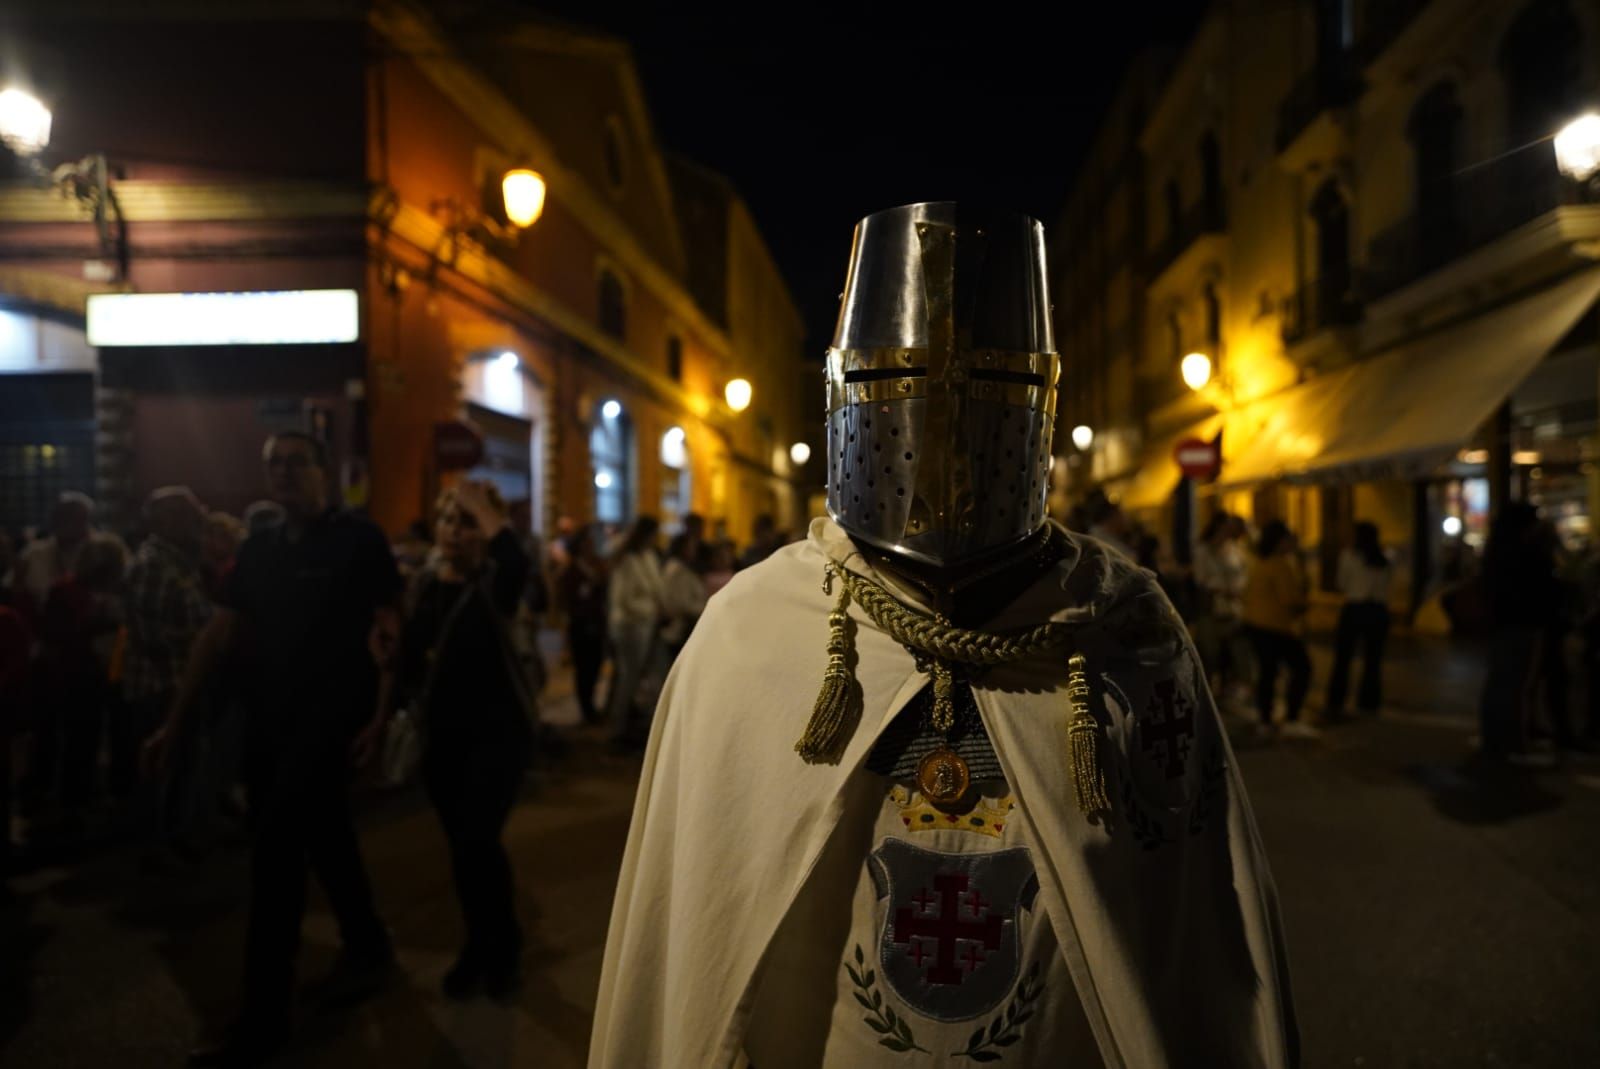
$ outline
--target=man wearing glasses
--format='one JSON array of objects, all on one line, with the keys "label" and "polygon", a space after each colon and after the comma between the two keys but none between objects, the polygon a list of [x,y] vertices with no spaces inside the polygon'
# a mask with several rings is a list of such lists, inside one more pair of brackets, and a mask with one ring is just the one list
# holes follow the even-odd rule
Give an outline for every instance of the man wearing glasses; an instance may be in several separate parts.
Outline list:
[{"label": "man wearing glasses", "polygon": [[196,641],[166,725],[147,743],[146,763],[160,769],[185,717],[228,653],[242,650],[249,680],[244,689],[249,705],[245,758],[254,832],[251,899],[240,1012],[220,1044],[193,1052],[191,1066],[249,1066],[266,1061],[287,1039],[308,867],[317,874],[338,920],[343,948],[333,974],[320,986],[323,1004],[347,1004],[376,992],[393,968],[393,947],[375,909],[349,808],[347,788],[351,766],[368,760],[380,736],[379,661],[387,659],[398,631],[397,602],[403,586],[386,538],[374,523],[329,507],[329,475],[324,444],[310,435],[290,431],[269,438],[263,453],[271,496],[284,511],[284,522],[253,535],[243,546],[220,607]]}]

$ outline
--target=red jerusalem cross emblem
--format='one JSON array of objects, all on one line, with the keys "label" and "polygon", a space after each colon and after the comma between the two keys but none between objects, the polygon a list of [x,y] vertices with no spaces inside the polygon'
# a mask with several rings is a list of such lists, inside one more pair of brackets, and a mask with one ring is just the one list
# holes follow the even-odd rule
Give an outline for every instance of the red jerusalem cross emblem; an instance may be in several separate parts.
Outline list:
[{"label": "red jerusalem cross emblem", "polygon": [[1019,969],[1019,925],[1023,912],[1031,909],[1038,884],[1029,852],[1023,848],[967,854],[945,854],[922,849],[898,839],[886,839],[872,854],[869,862],[880,900],[888,899],[879,946],[879,966],[893,990],[911,1007],[929,1018],[950,1021],[968,1019],[991,1011],[1012,991]]}]

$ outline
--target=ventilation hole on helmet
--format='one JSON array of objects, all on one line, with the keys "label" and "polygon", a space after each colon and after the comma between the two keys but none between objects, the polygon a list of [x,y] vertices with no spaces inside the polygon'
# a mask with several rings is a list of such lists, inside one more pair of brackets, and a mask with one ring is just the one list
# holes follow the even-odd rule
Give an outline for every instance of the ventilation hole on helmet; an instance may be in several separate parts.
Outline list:
[{"label": "ventilation hole on helmet", "polygon": [[851,478],[853,474],[847,471],[845,474],[845,478],[848,482]]},{"label": "ventilation hole on helmet", "polygon": [[909,451],[904,453],[904,459],[907,461],[911,461],[913,458],[913,453]]},{"label": "ventilation hole on helmet", "polygon": [[871,421],[869,417],[864,417],[862,421],[862,425],[864,429],[871,429]]},{"label": "ventilation hole on helmet", "polygon": [[892,427],[890,431],[892,436],[898,436],[900,432],[899,427]]},{"label": "ventilation hole on helmet", "polygon": [[896,491],[897,496],[903,497],[905,495],[905,491],[904,487],[898,487]]},{"label": "ventilation hole on helmet", "polygon": [[879,511],[886,511],[887,506],[885,502],[880,501],[879,506]]},{"label": "ventilation hole on helmet", "polygon": [[892,474],[892,467],[886,465],[883,470],[883,472],[886,476]]},{"label": "ventilation hole on helmet", "polygon": [[1012,449],[1008,449],[1004,452],[1007,460],[1014,459],[1014,454]]},{"label": "ventilation hole on helmet", "polygon": [[872,479],[867,479],[867,485],[869,489],[873,488],[875,484]]},{"label": "ventilation hole on helmet", "polygon": [[859,503],[860,499],[859,495],[852,495],[852,503]]},{"label": "ventilation hole on helmet", "polygon": [[882,448],[881,443],[874,443],[874,452],[881,452]]},{"label": "ventilation hole on helmet", "polygon": [[855,434],[851,433],[848,439],[852,444],[855,440]]}]

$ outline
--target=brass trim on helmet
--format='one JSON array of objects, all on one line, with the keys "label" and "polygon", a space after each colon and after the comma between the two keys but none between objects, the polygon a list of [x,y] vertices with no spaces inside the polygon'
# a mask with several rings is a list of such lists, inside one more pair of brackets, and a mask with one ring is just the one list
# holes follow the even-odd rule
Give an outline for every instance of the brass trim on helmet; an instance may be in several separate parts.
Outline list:
[{"label": "brass trim on helmet", "polygon": [[[928,351],[924,348],[889,347],[869,349],[828,349],[828,412],[850,405],[927,397]],[[983,349],[958,351],[951,370],[988,370],[1040,376],[1044,385],[989,380],[966,375],[966,396],[976,400],[995,401],[1042,411],[1054,411],[1061,362],[1058,354]],[[888,371],[903,369],[917,373],[848,383],[845,376],[852,371]]]}]

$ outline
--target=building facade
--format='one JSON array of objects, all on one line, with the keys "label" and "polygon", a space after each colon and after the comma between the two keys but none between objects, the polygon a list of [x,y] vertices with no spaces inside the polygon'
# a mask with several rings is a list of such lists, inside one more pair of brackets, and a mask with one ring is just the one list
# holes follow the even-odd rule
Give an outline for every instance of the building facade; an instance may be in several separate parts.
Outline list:
[{"label": "building facade", "polygon": [[[1098,410],[1109,449],[1074,471],[1079,490],[1095,481],[1154,526],[1197,505],[1290,522],[1317,557],[1322,585],[1331,586],[1338,549],[1356,518],[1375,521],[1403,567],[1396,607],[1414,608],[1443,574],[1442,561],[1462,544],[1481,546],[1493,508],[1516,496],[1539,502],[1571,541],[1587,538],[1600,498],[1595,473],[1600,337],[1595,310],[1600,209],[1590,188],[1561,174],[1550,142],[1563,125],[1600,101],[1600,5],[1587,0],[1273,3],[1233,0],[1216,4],[1169,73],[1141,128],[1124,198],[1142,203],[1146,228],[1134,317],[1141,325],[1132,390],[1111,386],[1125,370],[1099,374],[1108,395],[1132,400]],[[1184,480],[1172,456],[1176,444],[1193,439],[1221,444],[1221,467],[1209,481]],[[1094,286],[1059,311],[1065,332],[1080,317],[1121,315],[1128,298]],[[1210,376],[1196,389],[1185,383],[1184,363],[1199,354]],[[1067,275],[1078,270],[1072,250],[1092,245],[1081,232],[1065,242]],[[1080,206],[1073,227],[1110,226]],[[1080,187],[1071,203],[1090,204],[1096,198]]]},{"label": "building facade", "polygon": [[[21,164],[0,193],[0,298],[6,323],[0,405],[45,417],[7,431],[5,525],[35,524],[58,489],[90,489],[115,523],[132,524],[136,502],[155,485],[189,483],[212,505],[236,510],[260,495],[259,442],[274,429],[305,428],[327,439],[344,496],[393,532],[430,513],[432,499],[456,471],[436,446],[439,427],[467,421],[484,443],[473,471],[529,505],[540,530],[564,516],[621,525],[642,514],[659,515],[670,529],[695,510],[742,539],[760,511],[797,523],[803,491],[779,459],[798,427],[793,392],[780,386],[800,370],[799,316],[746,208],[725,188],[726,239],[709,245],[692,237],[625,43],[537,20],[477,22],[414,2],[352,3],[314,20],[261,5],[231,5],[227,16],[192,16],[192,5],[91,24],[40,16],[12,28],[13,53],[38,63],[3,73],[55,101],[56,132],[43,161],[105,160],[104,188],[75,196],[60,172]],[[354,339],[298,344],[90,344],[92,294],[295,292],[352,290],[360,315]],[[533,168],[548,187],[542,216],[524,229],[506,220],[499,182],[510,168]],[[730,378],[754,383],[752,407],[734,413],[722,398]],[[694,284],[706,259],[722,264],[720,303]]]}]

